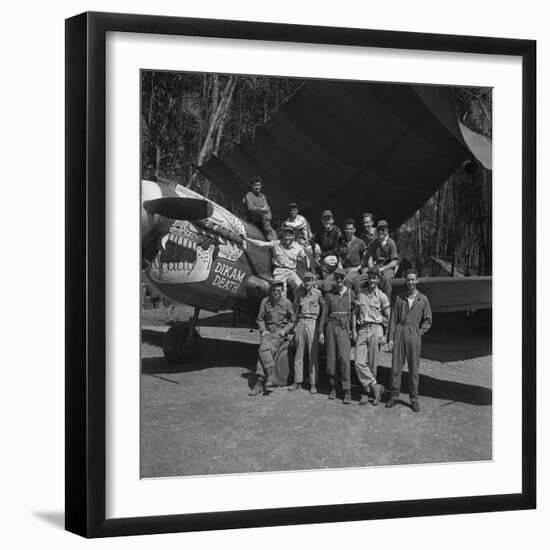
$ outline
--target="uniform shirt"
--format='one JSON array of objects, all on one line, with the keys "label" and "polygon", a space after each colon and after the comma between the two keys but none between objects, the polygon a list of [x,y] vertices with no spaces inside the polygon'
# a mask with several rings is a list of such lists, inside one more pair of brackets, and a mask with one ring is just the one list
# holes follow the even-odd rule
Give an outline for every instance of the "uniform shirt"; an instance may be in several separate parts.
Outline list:
[{"label": "uniform shirt", "polygon": [[344,268],[356,267],[362,264],[364,254],[367,249],[365,242],[354,235],[350,242],[343,240],[340,247],[340,257]]},{"label": "uniform shirt", "polygon": [[397,296],[393,307],[390,324],[389,335],[389,339],[393,341],[396,325],[400,324],[412,326],[419,331],[421,335],[425,334],[432,325],[432,314],[430,304],[427,297],[423,294],[417,291],[416,297],[411,308],[409,306],[407,293],[402,293]]},{"label": "uniform shirt", "polygon": [[264,194],[260,192],[257,196],[254,192],[250,191],[245,196],[245,203],[246,207],[251,219],[256,222],[260,220],[262,214],[264,213],[270,216],[270,211],[266,212],[262,212],[261,210],[266,207],[269,209],[269,206],[266,198]]},{"label": "uniform shirt", "polygon": [[351,289],[344,287],[345,291],[341,296],[335,286],[330,291],[325,294],[324,299],[324,305],[321,318],[320,331],[328,319],[341,320],[344,325],[347,321],[349,327],[349,322],[355,303],[355,293]]},{"label": "uniform shirt", "polygon": [[284,268],[296,271],[298,258],[306,261],[306,254],[302,246],[294,241],[291,244],[288,248],[283,245],[281,240],[278,240],[270,242],[273,250],[273,267]]},{"label": "uniform shirt", "polygon": [[301,286],[295,291],[294,308],[297,319],[318,319],[320,315],[324,302],[321,291],[313,286],[309,292],[306,291],[305,287]]},{"label": "uniform shirt", "polygon": [[328,231],[323,227],[315,236],[314,240],[318,243],[321,249],[321,257],[323,258],[330,255],[338,256],[338,251],[342,238],[342,232],[334,223]]},{"label": "uniform shirt", "polygon": [[282,296],[277,302],[271,296],[263,299],[260,306],[257,318],[257,322],[260,332],[267,330],[272,333],[282,330],[286,333],[290,331],[294,323],[294,312],[292,304],[288,299]]},{"label": "uniform shirt", "polygon": [[311,231],[310,226],[308,222],[304,216],[298,214],[294,220],[288,218],[284,221],[283,225],[290,227],[297,233],[302,234],[307,240],[311,240]]},{"label": "uniform shirt", "polygon": [[371,249],[369,255],[372,256],[374,264],[380,266],[389,263],[390,261],[399,259],[395,241],[388,236],[383,242],[377,240],[371,245]]},{"label": "uniform shirt", "polygon": [[381,314],[385,310],[389,310],[390,305],[389,298],[377,286],[372,293],[369,293],[366,288],[361,290],[358,294],[357,298],[358,320],[359,324],[370,323],[375,323],[383,325],[389,316],[389,311],[387,311],[387,316],[385,317]]}]

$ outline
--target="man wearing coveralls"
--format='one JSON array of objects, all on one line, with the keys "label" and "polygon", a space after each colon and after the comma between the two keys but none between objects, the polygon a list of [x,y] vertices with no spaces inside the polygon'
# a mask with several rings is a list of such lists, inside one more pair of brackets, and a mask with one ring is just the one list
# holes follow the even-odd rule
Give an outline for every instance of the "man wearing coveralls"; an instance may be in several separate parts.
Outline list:
[{"label": "man wearing coveralls", "polygon": [[355,353],[355,368],[357,376],[366,393],[361,397],[360,405],[368,405],[368,392],[372,392],[373,400],[372,405],[378,405],[384,388],[381,384],[377,383],[377,370],[380,347],[384,340],[384,328],[387,324],[390,310],[390,303],[388,297],[378,287],[380,273],[377,267],[370,267],[368,271],[368,282],[360,288],[357,295],[355,312],[352,321],[352,328],[353,338],[356,342]]},{"label": "man wearing coveralls", "polygon": [[325,322],[327,322],[326,332],[327,354],[327,371],[331,387],[328,399],[334,399],[336,395],[336,356],[338,356],[342,381],[342,387],[344,391],[344,404],[351,403],[350,353],[351,318],[355,303],[355,292],[344,285],[345,271],[339,268],[334,271],[334,287],[323,296],[325,301],[319,328],[319,342],[323,345],[325,341],[323,330]]},{"label": "man wearing coveralls", "polygon": [[391,375],[391,397],[386,404],[386,407],[392,407],[397,403],[400,393],[402,368],[406,358],[409,371],[409,392],[412,410],[418,413],[420,409],[418,401],[419,395],[419,371],[421,344],[421,336],[427,332],[432,324],[432,317],[431,308],[427,297],[416,289],[418,274],[413,268],[406,272],[406,280],[407,292],[397,295],[392,312],[389,333],[389,345],[393,347]]},{"label": "man wearing coveralls", "polygon": [[297,320],[295,331],[296,350],[294,364],[294,382],[288,389],[292,391],[301,388],[303,381],[303,363],[305,351],[307,350],[309,361],[309,372],[310,394],[317,394],[318,366],[318,342],[319,318],[324,302],[321,291],[313,286],[314,274],[306,271],[303,276],[303,285],[296,291],[294,299],[294,309]]},{"label": "man wearing coveralls", "polygon": [[273,281],[271,285],[271,295],[262,300],[257,317],[257,322],[261,336],[256,369],[256,382],[249,395],[253,396],[263,393],[265,387],[270,386],[274,365],[274,359],[279,349],[294,325],[294,312],[292,304],[283,294],[283,281]]}]

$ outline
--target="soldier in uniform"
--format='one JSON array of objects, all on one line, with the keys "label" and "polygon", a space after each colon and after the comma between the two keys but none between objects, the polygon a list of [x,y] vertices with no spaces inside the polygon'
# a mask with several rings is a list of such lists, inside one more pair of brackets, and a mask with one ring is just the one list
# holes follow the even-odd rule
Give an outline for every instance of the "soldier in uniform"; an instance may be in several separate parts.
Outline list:
[{"label": "soldier in uniform", "polygon": [[263,233],[266,239],[270,240],[276,240],[277,236],[271,224],[272,217],[270,208],[265,195],[261,192],[262,186],[262,180],[260,176],[254,176],[251,180],[251,191],[248,192],[243,199],[250,221],[256,225]]},{"label": "soldier in uniform", "polygon": [[331,387],[328,399],[334,399],[336,395],[336,357],[338,357],[344,393],[344,404],[351,403],[350,353],[351,319],[355,303],[355,294],[353,290],[347,287],[344,283],[346,272],[339,268],[334,271],[334,287],[323,296],[325,301],[319,328],[319,342],[323,345],[325,341],[323,330],[326,321],[327,370]]},{"label": "soldier in uniform", "polygon": [[368,282],[361,287],[357,295],[356,306],[352,323],[353,338],[356,342],[355,353],[355,368],[357,376],[365,391],[365,395],[361,396],[360,405],[368,405],[368,392],[372,393],[373,405],[378,405],[384,388],[381,384],[377,383],[377,370],[380,348],[384,340],[384,329],[388,322],[390,310],[390,303],[388,297],[377,287],[381,276],[377,267],[370,267],[367,272]]},{"label": "soldier in uniform", "polygon": [[293,202],[289,204],[288,211],[288,216],[284,223],[285,225],[294,229],[296,237],[302,236],[308,241],[312,238],[312,234],[311,229],[309,223],[305,217],[299,213],[298,207],[297,203]]},{"label": "soldier in uniform", "polygon": [[342,231],[334,223],[334,218],[331,210],[326,210],[321,214],[322,227],[315,235],[314,239],[321,249],[321,269],[326,276],[333,271],[338,265],[339,261],[339,249],[342,239]]},{"label": "soldier in uniform", "polygon": [[321,291],[313,286],[314,274],[306,271],[303,276],[303,285],[296,291],[294,299],[294,308],[297,320],[295,331],[296,352],[294,363],[294,383],[288,387],[290,391],[301,388],[303,381],[303,360],[306,349],[309,357],[309,372],[310,394],[317,394],[318,366],[318,342],[319,320],[324,302]]},{"label": "soldier in uniform", "polygon": [[369,248],[375,240],[376,236],[376,230],[374,227],[374,219],[373,214],[369,212],[365,212],[362,216],[363,226],[363,231],[360,236],[360,237],[365,243]]},{"label": "soldier in uniform", "polygon": [[367,247],[364,241],[356,236],[356,227],[355,220],[351,219],[347,219],[344,223],[344,237],[340,246],[340,260],[343,268],[346,273],[346,280],[349,286],[353,287],[360,276],[360,271],[364,261],[364,257],[367,251]]},{"label": "soldier in uniform", "polygon": [[256,372],[256,382],[249,395],[253,396],[263,393],[265,387],[270,386],[274,365],[274,359],[280,347],[294,326],[295,318],[292,304],[283,294],[283,281],[272,281],[270,295],[262,300],[257,317],[257,322],[260,332],[260,342]]},{"label": "soldier in uniform", "polygon": [[392,312],[388,338],[390,347],[393,347],[391,374],[391,398],[386,402],[386,407],[392,407],[397,403],[400,393],[402,368],[406,358],[409,371],[409,392],[411,407],[414,412],[419,412],[420,408],[418,400],[419,396],[419,373],[421,342],[421,338],[430,328],[432,324],[432,316],[430,304],[427,297],[416,289],[418,274],[416,270],[410,268],[406,273],[406,281],[407,291],[398,295],[395,300]]},{"label": "soldier in uniform", "polygon": [[391,281],[395,276],[397,270],[399,258],[395,241],[389,237],[388,224],[385,220],[379,220],[377,226],[377,237],[371,246],[368,256],[367,263],[368,267],[376,266],[379,268],[381,277],[379,287],[388,297],[391,301],[392,286]]},{"label": "soldier in uniform", "polygon": [[294,230],[290,227],[284,226],[282,232],[282,236],[280,240],[266,241],[257,240],[243,235],[240,236],[247,241],[263,248],[271,248],[273,252],[273,279],[283,282],[283,291],[286,295],[287,286],[287,282],[294,290],[301,285],[302,281],[297,272],[298,262],[303,262],[305,265],[307,261],[305,249],[294,240]]}]

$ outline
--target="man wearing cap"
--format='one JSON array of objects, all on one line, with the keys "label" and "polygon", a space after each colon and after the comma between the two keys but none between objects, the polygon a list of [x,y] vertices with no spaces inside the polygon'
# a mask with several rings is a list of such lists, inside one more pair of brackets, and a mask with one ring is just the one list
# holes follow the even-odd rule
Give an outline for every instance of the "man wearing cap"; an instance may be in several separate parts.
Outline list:
[{"label": "man wearing cap", "polygon": [[367,250],[367,246],[363,240],[355,236],[356,228],[355,220],[351,219],[347,219],[344,223],[344,238],[341,243],[340,248],[340,260],[343,268],[346,273],[346,281],[353,286],[355,282],[360,276],[360,271],[364,260],[364,256]]},{"label": "man wearing cap", "polygon": [[278,281],[282,282],[284,289],[284,293],[286,294],[287,283],[294,289],[298,288],[302,282],[297,272],[298,261],[307,262],[306,255],[304,248],[294,241],[294,230],[290,227],[284,226],[282,232],[282,236],[280,240],[262,241],[241,235],[243,239],[262,248],[271,248],[273,252],[272,265],[273,263],[273,278]]},{"label": "man wearing cap", "polygon": [[296,238],[299,236],[304,236],[307,241],[311,240],[312,235],[309,223],[305,217],[299,213],[298,207],[297,203],[293,202],[289,204],[288,211],[288,216],[283,224],[294,229]]},{"label": "man wearing cap", "polygon": [[391,301],[391,294],[392,288],[391,281],[394,277],[397,269],[399,258],[395,241],[389,237],[388,224],[386,220],[379,220],[377,226],[377,236],[368,253],[367,267],[377,266],[380,271],[380,280],[379,287],[388,297]]},{"label": "man wearing cap", "polygon": [[325,210],[322,214],[321,219],[323,227],[315,235],[314,240],[319,244],[321,251],[321,264],[324,274],[330,273],[337,267],[339,260],[339,249],[342,239],[342,232],[334,223],[334,218],[331,210]]},{"label": "man wearing cap", "polygon": [[340,267],[334,271],[334,287],[324,295],[324,303],[319,330],[319,342],[323,345],[325,341],[323,330],[326,321],[327,369],[331,388],[328,399],[334,399],[336,395],[336,356],[338,358],[344,393],[344,404],[351,403],[350,353],[351,319],[355,304],[355,293],[343,283],[346,273]]},{"label": "man wearing cap", "polygon": [[265,195],[261,192],[262,186],[262,178],[259,176],[253,176],[251,179],[251,190],[245,196],[243,201],[248,213],[250,221],[256,225],[263,233],[267,240],[276,240],[277,236],[271,225],[272,214]]},{"label": "man wearing cap", "polygon": [[401,377],[403,364],[406,358],[409,371],[409,392],[411,407],[414,412],[419,412],[419,373],[421,342],[421,338],[430,328],[432,324],[432,316],[430,304],[427,297],[417,290],[418,274],[416,270],[410,268],[406,273],[406,292],[402,293],[397,296],[393,305],[388,338],[391,348],[393,344],[391,375],[391,398],[386,402],[386,407],[392,407],[398,402],[401,386]]},{"label": "man wearing cap", "polygon": [[357,295],[356,304],[352,320],[352,336],[356,343],[355,352],[355,368],[357,376],[365,391],[365,395],[361,397],[360,405],[368,405],[368,393],[372,393],[373,405],[378,405],[384,388],[381,384],[377,383],[377,370],[380,347],[384,340],[384,329],[388,322],[390,310],[390,303],[388,297],[378,287],[380,276],[379,269],[375,266],[368,269],[367,275],[368,279],[367,283],[361,287]]},{"label": "man wearing cap", "polygon": [[324,302],[321,291],[313,286],[314,275],[311,271],[303,274],[303,284],[296,292],[294,298],[294,309],[297,321],[295,333],[296,350],[294,364],[294,383],[288,387],[290,391],[301,388],[303,381],[303,360],[305,351],[307,350],[309,361],[309,372],[310,394],[317,394],[318,366],[318,343],[319,319]]},{"label": "man wearing cap", "polygon": [[291,331],[294,325],[294,312],[292,304],[283,294],[283,283],[279,281],[272,281],[270,295],[262,300],[257,317],[257,322],[260,332],[260,343],[256,368],[256,383],[249,393],[252,397],[263,392],[265,387],[269,386],[273,372],[275,356],[287,336]]},{"label": "man wearing cap", "polygon": [[376,230],[374,227],[374,219],[373,214],[369,212],[365,212],[362,216],[363,230],[360,237],[365,243],[368,248],[372,245],[376,238]]}]

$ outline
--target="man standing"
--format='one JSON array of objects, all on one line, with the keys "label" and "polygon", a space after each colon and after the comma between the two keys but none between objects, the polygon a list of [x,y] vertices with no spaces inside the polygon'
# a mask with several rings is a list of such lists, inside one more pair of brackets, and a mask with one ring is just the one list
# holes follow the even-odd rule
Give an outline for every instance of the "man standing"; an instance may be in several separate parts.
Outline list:
[{"label": "man standing", "polygon": [[298,288],[302,282],[297,272],[298,261],[307,262],[306,254],[304,248],[294,241],[294,230],[286,225],[282,232],[282,237],[280,240],[264,241],[253,239],[241,234],[242,238],[251,243],[263,248],[271,248],[273,251],[273,278],[283,284],[284,292],[286,294],[287,283],[294,289]]},{"label": "man standing", "polygon": [[374,221],[373,214],[369,212],[365,212],[362,216],[363,227],[363,231],[360,236],[360,237],[365,243],[367,247],[370,247],[374,242],[376,238],[376,231],[374,227]]},{"label": "man standing", "polygon": [[274,366],[274,359],[279,349],[294,325],[294,311],[291,302],[283,296],[283,282],[274,280],[271,285],[271,294],[262,300],[257,317],[257,322],[260,332],[260,343],[256,368],[256,383],[248,395],[255,396],[263,392],[270,384]]},{"label": "man standing", "polygon": [[357,296],[355,312],[352,321],[353,338],[356,342],[355,353],[355,368],[357,376],[365,391],[365,395],[360,399],[360,405],[368,405],[368,392],[372,392],[374,406],[379,404],[384,387],[377,382],[377,370],[380,347],[384,340],[384,328],[388,322],[390,310],[390,303],[388,298],[378,287],[380,279],[380,274],[377,267],[370,267],[367,274],[368,280],[366,285],[362,286]]},{"label": "man standing", "polygon": [[315,242],[319,244],[321,251],[321,267],[325,275],[332,272],[338,264],[338,259],[339,249],[342,239],[342,232],[334,223],[334,218],[331,210],[325,210],[322,214],[321,220],[323,227],[314,237]]},{"label": "man standing", "polygon": [[368,254],[369,256],[367,262],[368,267],[376,266],[379,268],[381,277],[379,287],[388,297],[391,301],[392,286],[391,281],[395,276],[398,265],[399,258],[395,241],[389,237],[388,224],[385,220],[380,220],[377,225],[377,237],[372,245]]},{"label": "man standing", "polygon": [[392,407],[397,403],[400,393],[402,368],[406,358],[409,371],[409,392],[412,410],[418,413],[420,409],[418,401],[419,395],[419,372],[421,341],[421,336],[427,332],[432,324],[432,315],[429,301],[425,295],[417,291],[418,273],[413,269],[409,269],[406,273],[406,280],[407,292],[397,295],[392,312],[389,333],[389,343],[393,349],[391,373],[391,397],[386,404],[386,407]]},{"label": "man standing", "polygon": [[303,381],[303,364],[304,354],[307,349],[309,361],[309,372],[310,394],[317,394],[318,366],[318,344],[319,318],[324,302],[321,291],[313,286],[314,274],[306,271],[303,276],[303,285],[296,292],[294,298],[294,309],[297,320],[295,331],[296,352],[294,363],[294,383],[288,387],[290,391],[301,388]]},{"label": "man standing", "polygon": [[355,301],[355,293],[344,284],[345,272],[339,268],[334,271],[334,287],[325,294],[321,320],[319,327],[319,342],[323,345],[325,341],[323,330],[325,322],[327,322],[326,334],[327,352],[327,369],[331,388],[328,399],[336,398],[336,357],[338,357],[344,393],[344,404],[351,403],[350,354],[351,319]]},{"label": "man standing", "polygon": [[340,246],[340,260],[343,268],[346,273],[346,281],[353,287],[354,283],[360,277],[360,273],[367,247],[363,240],[355,236],[356,230],[355,220],[351,219],[347,219],[344,224],[344,238]]},{"label": "man standing", "polygon": [[289,204],[288,217],[283,224],[295,230],[295,237],[302,236],[308,241],[311,239],[312,235],[309,223],[305,217],[299,213],[297,203],[294,202]]},{"label": "man standing", "polygon": [[251,222],[255,224],[263,233],[266,239],[271,240],[277,239],[277,236],[271,225],[272,214],[265,195],[261,192],[262,186],[262,180],[260,176],[254,176],[251,180],[251,190],[245,195],[244,202],[246,208]]}]

